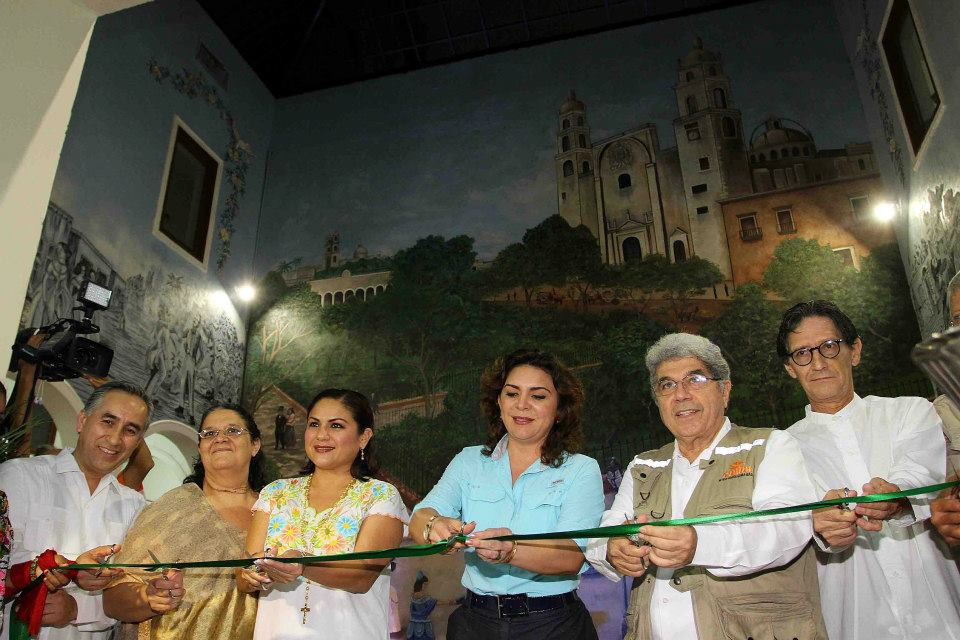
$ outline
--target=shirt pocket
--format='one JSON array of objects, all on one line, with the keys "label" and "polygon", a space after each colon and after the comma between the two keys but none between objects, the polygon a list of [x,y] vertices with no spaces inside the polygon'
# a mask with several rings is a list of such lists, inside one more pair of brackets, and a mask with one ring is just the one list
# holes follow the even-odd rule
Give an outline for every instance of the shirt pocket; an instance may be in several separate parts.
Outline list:
[{"label": "shirt pocket", "polygon": [[36,550],[55,549],[61,553],[70,553],[62,550],[69,544],[66,532],[78,526],[68,514],[66,509],[50,506],[45,507],[33,509],[31,514],[25,523],[22,537],[18,530],[15,534],[16,538],[23,541],[29,541],[29,548]]},{"label": "shirt pocket", "polygon": [[566,492],[560,488],[552,487],[544,489],[526,491],[522,502],[524,509],[529,515],[528,522],[536,522],[539,527],[555,525],[559,520],[560,513]]},{"label": "shirt pocket", "polygon": [[463,517],[464,522],[477,521],[477,531],[487,528],[508,525],[512,515],[512,507],[507,499],[506,492],[500,487],[485,485],[468,485],[468,497],[466,501]]}]

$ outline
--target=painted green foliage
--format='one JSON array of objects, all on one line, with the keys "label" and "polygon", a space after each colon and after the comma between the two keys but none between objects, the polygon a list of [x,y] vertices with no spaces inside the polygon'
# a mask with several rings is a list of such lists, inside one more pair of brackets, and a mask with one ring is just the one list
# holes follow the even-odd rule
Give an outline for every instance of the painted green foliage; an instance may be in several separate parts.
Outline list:
[{"label": "painted green foliage", "polygon": [[[576,369],[588,392],[583,421],[589,447],[597,447],[662,430],[643,358],[648,347],[663,334],[690,326],[689,312],[695,296],[722,279],[718,267],[697,257],[675,265],[658,255],[621,269],[602,265],[596,242],[585,228],[572,228],[556,215],[527,231],[521,242],[505,247],[489,266],[477,268],[472,238],[428,236],[390,259],[392,277],[385,291],[364,301],[356,298],[325,308],[305,284],[288,290],[277,275],[269,276],[265,308],[255,310],[249,341],[245,400],[254,405],[273,383],[304,403],[320,388],[334,386],[360,389],[378,403],[421,396],[422,409],[377,432],[377,449],[385,466],[417,490],[428,490],[452,455],[464,446],[483,442],[487,427],[479,413],[479,376],[496,356],[524,346],[552,351]],[[844,265],[828,246],[796,239],[782,242],[761,284],[742,285],[723,313],[706,324],[694,317],[692,326],[718,343],[731,363],[734,381],[731,414],[743,424],[790,424],[804,401],[796,384],[786,376],[774,350],[777,327],[784,305],[813,297],[832,298],[854,318],[868,346],[857,384],[877,384],[904,377],[912,368],[907,357],[909,346],[919,339],[896,246],[879,248],[862,261],[860,272]]]}]

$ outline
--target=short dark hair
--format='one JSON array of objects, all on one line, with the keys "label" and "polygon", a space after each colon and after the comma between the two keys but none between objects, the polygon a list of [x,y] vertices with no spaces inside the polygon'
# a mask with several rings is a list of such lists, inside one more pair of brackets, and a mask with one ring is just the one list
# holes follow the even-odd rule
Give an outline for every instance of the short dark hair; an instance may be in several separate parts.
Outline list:
[{"label": "short dark hair", "polygon": [[[113,380],[96,387],[84,403],[83,412],[88,415],[102,403],[106,395],[112,391],[120,391],[136,397],[143,401],[147,409],[147,414],[146,421],[149,425],[150,414],[152,410],[152,401],[143,388],[138,385],[117,380]],[[145,423],[144,431],[148,425]]]},{"label": "short dark hair", "polygon": [[497,401],[509,374],[516,367],[526,365],[542,370],[550,376],[558,394],[558,402],[556,420],[542,447],[541,463],[558,468],[563,462],[566,454],[579,452],[583,445],[583,435],[581,425],[581,417],[584,400],[584,392],[582,384],[569,368],[552,354],[538,350],[520,349],[499,358],[483,372],[481,380],[481,409],[489,424],[488,436],[482,454],[489,457],[506,432],[506,428],[502,421],[500,408]]},{"label": "short dark hair", "polygon": [[[344,405],[350,411],[352,419],[357,422],[360,433],[367,428],[374,429],[374,413],[371,405],[366,396],[359,392],[352,390],[336,388],[329,388],[321,391],[311,400],[306,411],[308,417],[315,405],[323,399],[333,399]],[[363,456],[358,452],[351,466],[351,475],[356,479],[364,481],[374,477],[379,469],[375,459],[371,439],[363,449]],[[315,469],[314,463],[308,460],[299,473],[309,475],[313,473]]]},{"label": "short dark hair", "polygon": [[840,333],[840,337],[850,348],[859,337],[857,330],[851,319],[832,302],[824,300],[814,300],[796,304],[785,312],[780,324],[777,337],[777,354],[785,363],[790,355],[789,344],[789,334],[797,329],[801,322],[808,317],[825,317],[832,321]]},{"label": "short dark hair", "polygon": [[[220,409],[232,411],[239,415],[244,426],[249,432],[252,441],[261,440],[261,448],[251,460],[248,473],[248,481],[252,490],[259,492],[266,484],[266,456],[263,450],[260,430],[253,416],[247,409],[240,405],[231,403],[222,403],[210,407],[203,414],[197,426],[198,432],[209,415],[213,412]],[[193,473],[184,479],[183,484],[194,483],[202,489],[205,476],[205,471],[199,454],[194,463]]]}]

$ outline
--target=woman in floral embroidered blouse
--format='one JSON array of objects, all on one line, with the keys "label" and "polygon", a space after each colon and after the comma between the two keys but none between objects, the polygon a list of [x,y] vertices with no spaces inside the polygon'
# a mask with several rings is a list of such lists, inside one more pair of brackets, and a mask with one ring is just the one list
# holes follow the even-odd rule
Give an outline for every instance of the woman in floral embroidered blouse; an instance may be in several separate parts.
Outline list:
[{"label": "woman in floral embroidered blouse", "polygon": [[[373,413],[368,400],[359,392],[329,388],[319,393],[308,406],[304,448],[309,459],[306,476],[276,481],[263,488],[255,507],[246,547],[253,557],[322,555],[398,547],[408,515],[395,486],[372,478],[374,472],[370,442],[373,435]],[[254,561],[260,571],[244,570],[238,573],[238,587],[245,591],[262,590],[253,640],[306,638],[321,639],[362,638],[371,640],[388,638],[389,585],[389,559],[333,562],[315,565],[289,564],[268,560]]]}]

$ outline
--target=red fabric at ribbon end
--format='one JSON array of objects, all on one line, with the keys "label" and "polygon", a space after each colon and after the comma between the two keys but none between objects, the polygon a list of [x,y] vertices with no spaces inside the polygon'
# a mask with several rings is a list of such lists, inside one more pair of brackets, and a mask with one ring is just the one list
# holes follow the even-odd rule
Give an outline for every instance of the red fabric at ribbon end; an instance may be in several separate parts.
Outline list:
[{"label": "red fabric at ribbon end", "polygon": [[[34,578],[31,571],[33,561],[18,564],[11,568],[10,573],[14,593],[22,591],[16,600],[15,609],[15,616],[27,625],[28,632],[31,637],[36,636],[40,632],[43,611],[48,591],[46,585],[42,581],[32,587],[27,588]],[[36,567],[42,571],[53,569],[57,567],[55,550],[48,549],[38,556]],[[63,573],[73,579],[76,575],[78,570],[67,570]]]}]

